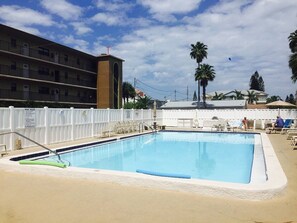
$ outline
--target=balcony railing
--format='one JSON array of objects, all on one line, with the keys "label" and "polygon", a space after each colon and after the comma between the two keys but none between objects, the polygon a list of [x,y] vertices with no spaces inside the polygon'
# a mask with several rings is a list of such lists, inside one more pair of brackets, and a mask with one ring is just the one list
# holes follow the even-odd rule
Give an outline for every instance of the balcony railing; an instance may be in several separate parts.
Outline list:
[{"label": "balcony railing", "polygon": [[39,49],[38,46],[33,48],[33,47],[19,45],[11,46],[11,43],[6,41],[0,40],[0,50],[7,51],[13,53],[31,57],[59,64],[84,70],[95,73],[96,71],[96,64],[91,62],[90,63],[86,63],[83,61],[77,62],[79,61],[69,58],[65,58],[65,54],[61,55],[51,51],[45,52]]},{"label": "balcony railing", "polygon": [[96,103],[96,99],[95,97],[79,96],[81,97],[69,95],[67,96],[59,94],[42,94],[37,92],[29,91],[13,91],[4,89],[0,89],[0,100],[3,99],[19,100],[34,101],[42,101],[59,102],[86,103],[90,103],[94,104]]},{"label": "balcony railing", "polygon": [[63,78],[63,81],[59,81],[61,80],[63,76],[61,75],[57,76],[53,73],[44,74],[40,74],[40,72],[36,70],[27,69],[19,68],[13,68],[10,66],[4,65],[0,65],[0,74],[3,74],[18,77],[22,77],[44,81],[42,80],[50,81],[58,83],[68,84],[80,86],[91,87],[96,88],[96,81],[95,77],[93,80],[88,80],[82,79],[82,77],[78,80],[75,78],[68,77],[67,79]]}]

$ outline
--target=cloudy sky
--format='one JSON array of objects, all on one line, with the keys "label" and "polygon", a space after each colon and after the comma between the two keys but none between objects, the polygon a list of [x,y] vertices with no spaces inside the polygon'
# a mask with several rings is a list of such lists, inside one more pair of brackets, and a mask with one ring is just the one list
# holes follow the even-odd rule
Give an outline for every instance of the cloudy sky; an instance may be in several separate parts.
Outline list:
[{"label": "cloudy sky", "polygon": [[288,45],[288,35],[297,29],[297,0],[291,0],[126,0],[1,0],[0,9],[0,23],[25,31],[80,50],[96,56],[102,53],[107,53],[107,47],[110,47],[110,54],[124,59],[124,80],[132,83],[136,77],[136,87],[142,90],[154,99],[187,99],[187,86],[190,100],[198,83],[194,81],[196,62],[189,57],[190,45],[199,41],[208,46],[208,58],[202,62],[214,66],[216,73],[216,79],[208,85],[207,92],[226,90],[234,90],[249,89],[249,81],[252,74],[256,71],[264,78],[266,92],[271,96],[278,95],[285,99],[286,95],[296,92],[297,84],[291,83],[291,72],[288,66],[288,59],[290,52]]}]

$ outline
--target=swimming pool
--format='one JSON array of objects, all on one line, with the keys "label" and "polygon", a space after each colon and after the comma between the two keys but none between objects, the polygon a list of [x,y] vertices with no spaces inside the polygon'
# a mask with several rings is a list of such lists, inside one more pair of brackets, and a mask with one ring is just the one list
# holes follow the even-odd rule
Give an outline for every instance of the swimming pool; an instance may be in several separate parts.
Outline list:
[{"label": "swimming pool", "polygon": [[[173,191],[210,196],[214,196],[254,200],[262,200],[271,198],[282,193],[287,184],[287,179],[278,160],[268,136],[264,133],[252,134],[254,139],[253,158],[249,183],[238,183],[216,180],[195,178],[187,179],[183,179],[171,177],[164,177],[154,176],[132,172],[104,169],[99,169],[70,166],[64,169],[47,166],[25,165],[20,166],[18,161],[26,159],[38,159],[48,157],[48,152],[42,151],[20,155],[8,158],[0,159],[0,166],[7,166],[11,171],[15,171],[33,174],[77,179],[82,180],[96,181],[104,183],[109,182],[131,187],[142,187],[162,190]],[[119,142],[124,143],[126,140],[126,136],[120,137],[114,137],[107,139],[103,139],[70,147],[69,146],[56,148],[56,151],[60,154],[64,153],[70,155],[69,151],[82,151],[82,147],[90,147],[106,144],[111,146],[110,142]],[[225,137],[217,138],[212,137],[212,133],[205,133],[200,139],[200,143],[211,141],[221,145],[226,142],[230,142],[237,144],[238,140],[234,136],[238,133],[223,133]],[[111,155],[110,151],[91,149],[93,153],[89,153],[89,156],[83,160],[79,158],[80,163],[87,163],[87,160],[97,152],[102,151],[106,156]],[[252,141],[251,134],[244,134],[244,142],[248,144]],[[193,135],[187,134],[184,139],[191,145]],[[184,132],[175,132],[171,137],[163,137],[166,141],[172,138],[176,139],[175,134],[180,134]],[[69,159],[74,163],[75,156]],[[149,144],[150,140],[142,142]],[[200,153],[204,148],[200,146]],[[122,151],[122,146],[117,149]],[[174,164],[178,164],[175,159]]]},{"label": "swimming pool", "polygon": [[249,183],[251,178],[252,167],[254,155],[255,134],[249,134],[208,133],[195,132],[161,132],[157,133],[137,136],[102,144],[84,147],[74,151],[62,154],[61,158],[70,162],[72,166],[77,167],[108,170],[145,173],[153,175],[186,178],[191,178],[240,183]]}]

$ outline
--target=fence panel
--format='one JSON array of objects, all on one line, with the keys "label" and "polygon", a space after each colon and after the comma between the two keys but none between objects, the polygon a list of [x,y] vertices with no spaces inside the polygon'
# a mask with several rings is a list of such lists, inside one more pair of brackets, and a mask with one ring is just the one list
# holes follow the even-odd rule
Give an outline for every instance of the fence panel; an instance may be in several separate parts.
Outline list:
[{"label": "fence panel", "polygon": [[[197,110],[157,110],[155,120],[153,110],[133,109],[126,110],[122,109],[81,109],[65,108],[61,109],[55,108],[18,108],[10,107],[8,108],[0,108],[0,133],[16,131],[42,144],[49,144],[74,140],[91,137],[103,134],[101,133],[111,127],[114,123],[122,121],[133,121],[144,122],[150,126],[156,120],[158,125],[179,126],[180,120],[185,121],[191,121],[196,119],[200,122],[210,119],[214,116],[228,120],[241,120],[244,116],[250,120],[254,120],[254,123],[261,121],[262,125],[266,121],[274,121],[279,113],[283,119],[294,119],[297,124],[297,109],[233,109],[211,110],[195,109]],[[35,145],[29,141],[13,134],[0,136],[0,144],[5,144],[9,150],[14,150],[16,139],[20,139],[24,148]]]}]

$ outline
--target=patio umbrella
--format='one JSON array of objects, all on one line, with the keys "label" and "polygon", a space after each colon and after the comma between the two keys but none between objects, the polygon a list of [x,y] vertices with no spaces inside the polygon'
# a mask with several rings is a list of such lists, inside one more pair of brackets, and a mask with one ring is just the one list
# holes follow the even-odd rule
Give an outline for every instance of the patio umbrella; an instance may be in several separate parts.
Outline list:
[{"label": "patio umbrella", "polygon": [[286,109],[285,108],[289,109],[290,107],[291,109],[296,108],[296,105],[286,102],[282,101],[276,101],[272,102],[265,105],[269,108],[277,108],[278,110],[278,114],[280,117],[280,109],[282,108]]},{"label": "patio umbrella", "polygon": [[272,102],[265,105],[270,108],[270,107],[273,108],[296,108],[296,105],[283,101],[276,101]]}]

